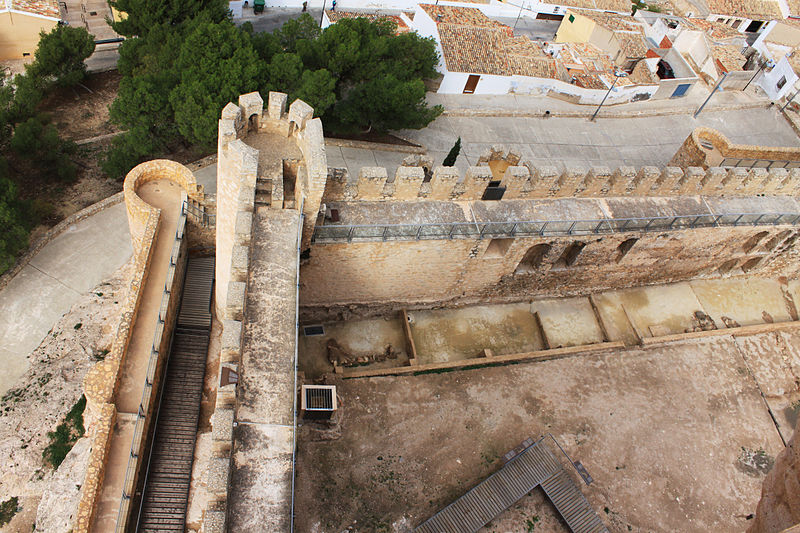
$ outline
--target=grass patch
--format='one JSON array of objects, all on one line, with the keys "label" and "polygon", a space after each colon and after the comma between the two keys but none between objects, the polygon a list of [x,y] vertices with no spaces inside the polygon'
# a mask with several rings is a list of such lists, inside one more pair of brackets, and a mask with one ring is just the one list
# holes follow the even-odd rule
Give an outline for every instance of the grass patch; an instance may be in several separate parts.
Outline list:
[{"label": "grass patch", "polygon": [[83,413],[85,408],[86,402],[85,396],[82,395],[66,416],[63,422],[57,426],[56,430],[47,434],[50,442],[43,452],[43,459],[54,468],[58,468],[77,440],[84,435],[85,431],[83,420]]},{"label": "grass patch", "polygon": [[4,501],[0,505],[0,527],[4,526],[9,523],[18,511],[19,510],[18,503],[18,497],[13,497],[8,500]]}]

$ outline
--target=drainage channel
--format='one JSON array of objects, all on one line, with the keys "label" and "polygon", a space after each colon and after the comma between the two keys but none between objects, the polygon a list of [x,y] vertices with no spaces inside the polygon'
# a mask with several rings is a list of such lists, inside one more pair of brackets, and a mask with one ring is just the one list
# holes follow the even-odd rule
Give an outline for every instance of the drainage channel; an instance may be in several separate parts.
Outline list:
[{"label": "drainage channel", "polygon": [[136,530],[140,532],[184,532],[192,466],[211,326],[210,304],[214,277],[214,257],[208,258],[189,258],[178,317],[168,359],[142,494]]}]

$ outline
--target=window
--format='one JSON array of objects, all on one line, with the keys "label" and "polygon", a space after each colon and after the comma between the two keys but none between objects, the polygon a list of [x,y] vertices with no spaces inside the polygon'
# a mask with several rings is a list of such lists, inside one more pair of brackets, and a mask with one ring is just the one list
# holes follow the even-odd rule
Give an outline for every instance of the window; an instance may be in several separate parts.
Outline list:
[{"label": "window", "polygon": [[739,27],[742,21],[740,20],[736,20],[732,25],[733,28],[736,29]]},{"label": "window", "polygon": [[787,81],[785,76],[782,76],[777,83],[777,89],[781,90],[780,89],[785,86],[786,82]]},{"label": "window", "polygon": [[492,259],[503,258],[515,239],[510,238],[497,238],[491,240],[486,250],[483,255],[483,259]]},{"label": "window", "polygon": [[568,18],[569,22],[572,23],[575,21],[575,18],[571,13]]}]

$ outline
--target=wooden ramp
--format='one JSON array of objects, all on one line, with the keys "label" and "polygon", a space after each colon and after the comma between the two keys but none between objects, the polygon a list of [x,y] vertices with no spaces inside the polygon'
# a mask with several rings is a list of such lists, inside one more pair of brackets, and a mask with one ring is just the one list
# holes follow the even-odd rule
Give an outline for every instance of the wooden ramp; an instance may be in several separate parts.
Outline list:
[{"label": "wooden ramp", "polygon": [[573,533],[608,533],[606,527],[545,444],[540,440],[520,452],[498,471],[416,528],[418,533],[473,533],[477,531],[535,488],[540,484]]},{"label": "wooden ramp", "polygon": [[143,493],[137,528],[139,532],[171,532],[182,533],[184,529],[192,466],[211,325],[210,303],[214,276],[214,258],[189,258],[180,309],[171,347]]}]

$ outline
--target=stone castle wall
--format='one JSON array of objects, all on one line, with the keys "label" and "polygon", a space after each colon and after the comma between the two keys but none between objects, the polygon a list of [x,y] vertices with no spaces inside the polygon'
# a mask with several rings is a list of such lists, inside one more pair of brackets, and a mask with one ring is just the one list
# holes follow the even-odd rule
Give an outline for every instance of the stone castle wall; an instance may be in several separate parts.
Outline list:
[{"label": "stone castle wall", "polygon": [[580,295],[641,285],[667,283],[698,278],[739,275],[743,273],[793,277],[798,274],[798,259],[794,244],[800,234],[800,228],[784,226],[754,227],[753,226],[688,229],[666,232],[619,232],[614,234],[553,237],[523,237],[500,239],[444,239],[409,241],[347,242],[314,245],[310,257],[301,270],[301,301],[304,317],[335,318],[341,309],[361,307],[362,312],[373,306],[388,306],[392,309],[464,304],[489,301],[519,301],[539,297]]},{"label": "stone castle wall", "polygon": [[[783,161],[800,162],[800,147],[771,147],[751,145],[740,145],[732,143],[725,135],[711,128],[700,127],[695,129],[687,138],[668,165],[682,168],[691,167],[709,168],[720,164],[725,158],[751,160]],[[702,145],[707,144],[710,148]]]},{"label": "stone castle wall", "polygon": [[[499,185],[506,188],[502,199],[519,199],[620,196],[674,196],[702,194],[708,196],[796,195],[800,189],[800,169],[788,169],[702,168],[695,166],[682,169],[675,166],[662,169],[655,167],[620,167],[616,169],[605,167],[570,167],[563,171],[553,167],[512,166],[507,168]],[[470,166],[463,177],[455,167],[434,167],[430,181],[424,181],[425,173],[422,167],[402,166],[397,168],[393,180],[389,180],[387,169],[380,167],[365,167],[360,170],[357,180],[351,181],[347,173],[334,168],[329,174],[322,202],[359,201],[480,200],[493,178],[490,166]]]},{"label": "stone castle wall", "polygon": [[125,300],[122,304],[121,316],[110,352],[103,361],[96,363],[89,371],[84,380],[84,394],[87,400],[84,416],[86,433],[93,440],[87,471],[81,487],[81,498],[75,515],[74,532],[87,532],[91,530],[104,478],[111,438],[116,417],[115,399],[121,378],[121,371],[141,299],[141,292],[147,278],[155,237],[160,223],[160,210],[144,202],[136,192],[144,183],[159,179],[169,179],[182,186],[191,200],[203,202],[203,190],[196,182],[191,172],[182,165],[168,160],[154,160],[137,166],[126,176],[123,191],[133,247],[133,272]]}]

